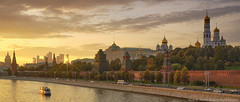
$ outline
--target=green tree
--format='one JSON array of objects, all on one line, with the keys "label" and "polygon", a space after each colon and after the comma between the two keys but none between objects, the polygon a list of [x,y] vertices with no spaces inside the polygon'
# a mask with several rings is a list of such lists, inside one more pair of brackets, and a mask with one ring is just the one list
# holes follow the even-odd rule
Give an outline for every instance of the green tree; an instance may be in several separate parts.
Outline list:
[{"label": "green tree", "polygon": [[155,74],[152,72],[150,72],[150,80],[153,84],[155,81]]},{"label": "green tree", "polygon": [[108,75],[107,77],[108,74],[105,72],[104,71],[101,75],[100,80],[104,80],[103,81],[107,80]]},{"label": "green tree", "polygon": [[216,65],[214,59],[211,57],[209,57],[209,63],[208,61],[209,67],[209,69],[212,70],[216,70]]},{"label": "green tree", "polygon": [[172,71],[169,75],[169,83],[173,83],[174,81],[174,73]]},{"label": "green tree", "polygon": [[155,78],[157,83],[162,83],[163,76],[161,72],[157,72]]},{"label": "green tree", "polygon": [[156,66],[158,69],[156,70],[160,70],[163,64],[164,58],[162,53],[158,53],[155,57]]},{"label": "green tree", "polygon": [[141,66],[141,60],[139,59],[134,59],[136,60],[132,60],[132,67],[134,71],[138,71],[139,69],[140,64]]},{"label": "green tree", "polygon": [[180,50],[177,54],[176,56],[184,57],[184,50]]},{"label": "green tree", "polygon": [[194,57],[193,56],[190,56],[186,57],[186,59],[185,66],[191,70],[191,69],[195,69],[193,68],[194,66]]},{"label": "green tree", "polygon": [[205,83],[202,81],[198,80],[194,80],[193,83],[193,85],[199,86],[203,86]]},{"label": "green tree", "polygon": [[180,76],[181,78],[181,71],[177,70],[176,69],[174,76],[174,83],[180,83],[181,81]]},{"label": "green tree", "polygon": [[156,63],[154,59],[155,58],[148,58],[147,64],[146,68],[147,66],[147,69],[152,71],[156,69],[157,67],[155,63]]},{"label": "green tree", "polygon": [[150,74],[149,70],[146,70],[143,75],[143,77],[144,81],[149,82],[150,80]]},{"label": "green tree", "polygon": [[237,61],[238,53],[237,54],[237,49],[236,48],[232,48],[229,52],[228,50],[228,61],[233,62]]},{"label": "green tree", "polygon": [[180,75],[181,82],[185,84],[190,82],[189,81],[188,71],[187,67],[184,67],[181,71],[181,77]]},{"label": "green tree", "polygon": [[204,56],[204,70],[210,70],[210,66],[208,61],[209,61],[207,56]]},{"label": "green tree", "polygon": [[113,70],[111,70],[108,74],[108,79],[112,81],[116,79],[113,78],[115,78],[115,74]]},{"label": "green tree", "polygon": [[182,48],[176,48],[170,52],[170,56],[175,56],[179,53],[178,52],[182,50]]},{"label": "green tree", "polygon": [[121,78],[126,81],[129,81],[129,77],[128,72],[124,71],[122,71],[121,74]]},{"label": "green tree", "polygon": [[208,47],[203,48],[203,52],[202,50],[203,53],[203,56],[212,57],[213,57],[214,51],[214,49],[210,46]]},{"label": "green tree", "polygon": [[225,69],[224,62],[222,60],[218,60],[216,63],[216,69],[219,70],[224,70]]},{"label": "green tree", "polygon": [[182,65],[185,63],[184,58],[180,56],[170,56],[171,62],[174,63],[178,63]]},{"label": "green tree", "polygon": [[134,72],[133,71],[129,71],[128,73],[128,77],[129,81],[133,81],[135,77],[134,74]]},{"label": "green tree", "polygon": [[217,46],[216,48],[215,46],[214,53],[214,58],[217,62],[217,60],[221,60],[226,61],[227,56],[227,52],[225,48],[222,46]]},{"label": "green tree", "polygon": [[204,58],[203,57],[199,57],[198,59],[197,57],[198,66],[199,64],[199,69],[202,70],[204,69]]},{"label": "green tree", "polygon": [[120,59],[114,59],[116,60],[112,60],[109,65],[110,70],[112,70],[116,71],[120,69],[121,67],[121,63]]},{"label": "green tree", "polygon": [[176,70],[181,70],[182,68],[181,64],[177,63],[173,63],[172,66],[173,69]]}]

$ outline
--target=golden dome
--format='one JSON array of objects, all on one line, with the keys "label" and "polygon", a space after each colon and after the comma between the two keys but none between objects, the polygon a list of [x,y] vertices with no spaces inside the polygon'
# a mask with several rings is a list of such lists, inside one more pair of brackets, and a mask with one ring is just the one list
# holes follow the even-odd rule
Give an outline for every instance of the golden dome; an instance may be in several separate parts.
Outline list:
[{"label": "golden dome", "polygon": [[140,49],[139,47],[138,51],[142,51],[141,47]]},{"label": "golden dome", "polygon": [[163,38],[162,43],[168,43],[168,42],[164,36],[164,40]]},{"label": "golden dome", "polygon": [[199,41],[198,40],[195,44],[195,47],[200,48],[201,45]]},{"label": "golden dome", "polygon": [[216,27],[214,30],[214,32],[219,32],[219,29]]}]

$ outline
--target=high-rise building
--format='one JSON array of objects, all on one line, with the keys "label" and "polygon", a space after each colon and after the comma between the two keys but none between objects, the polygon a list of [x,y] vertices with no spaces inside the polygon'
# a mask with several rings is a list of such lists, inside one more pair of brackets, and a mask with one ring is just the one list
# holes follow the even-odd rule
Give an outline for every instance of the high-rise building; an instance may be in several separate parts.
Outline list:
[{"label": "high-rise building", "polygon": [[64,61],[64,54],[58,54],[60,55],[56,57],[56,60],[58,64],[63,63],[64,63],[65,59]]},{"label": "high-rise building", "polygon": [[33,64],[36,64],[37,62],[36,58],[33,58]]},{"label": "high-rise building", "polygon": [[48,63],[52,63],[52,52],[49,52],[46,56],[48,59]]},{"label": "high-rise building", "polygon": [[10,58],[9,53],[7,53],[7,55],[5,57],[5,66],[6,68],[10,68],[11,66],[11,56]]},{"label": "high-rise building", "polygon": [[59,63],[64,63],[65,59],[64,61],[64,54],[59,54]]},{"label": "high-rise building", "polygon": [[40,63],[40,58],[38,54],[37,57],[37,63]]}]

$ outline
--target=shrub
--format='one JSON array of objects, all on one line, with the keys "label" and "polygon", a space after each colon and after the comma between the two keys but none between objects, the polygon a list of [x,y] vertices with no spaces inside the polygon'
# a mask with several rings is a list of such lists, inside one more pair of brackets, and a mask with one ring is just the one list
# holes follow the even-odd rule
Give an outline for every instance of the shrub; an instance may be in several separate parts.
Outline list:
[{"label": "shrub", "polygon": [[161,72],[157,72],[156,76],[155,77],[157,83],[161,83],[163,78],[163,76]]},{"label": "shrub", "polygon": [[226,61],[225,66],[231,66],[233,64],[231,62],[227,62]]},{"label": "shrub", "polygon": [[202,81],[198,80],[194,80],[193,83],[193,85],[199,86],[203,86],[205,83]]}]

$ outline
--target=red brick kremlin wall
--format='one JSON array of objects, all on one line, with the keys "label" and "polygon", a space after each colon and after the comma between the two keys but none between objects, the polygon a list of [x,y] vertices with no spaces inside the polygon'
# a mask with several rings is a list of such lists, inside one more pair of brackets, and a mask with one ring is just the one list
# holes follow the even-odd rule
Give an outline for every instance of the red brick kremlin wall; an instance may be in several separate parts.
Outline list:
[{"label": "red brick kremlin wall", "polygon": [[[209,73],[209,80],[212,81],[216,82],[218,84],[216,85],[223,86],[240,87],[240,71],[234,70],[210,70]],[[190,82],[193,83],[194,80],[200,80],[205,82],[206,78],[204,72],[206,71],[188,71],[189,77]],[[135,80],[139,80],[140,79],[139,76],[140,73],[144,73],[144,71],[134,71]],[[159,71],[151,71],[149,72],[153,72],[155,73]]]},{"label": "red brick kremlin wall", "polygon": [[[240,87],[240,71],[233,70],[229,71],[231,70],[212,70],[208,72],[210,73],[209,75],[209,79],[210,81],[214,81],[218,84],[216,85],[225,86]],[[205,82],[206,78],[204,72],[206,71],[190,71],[188,72],[190,77],[189,79],[191,83],[195,80],[200,80]]]}]

